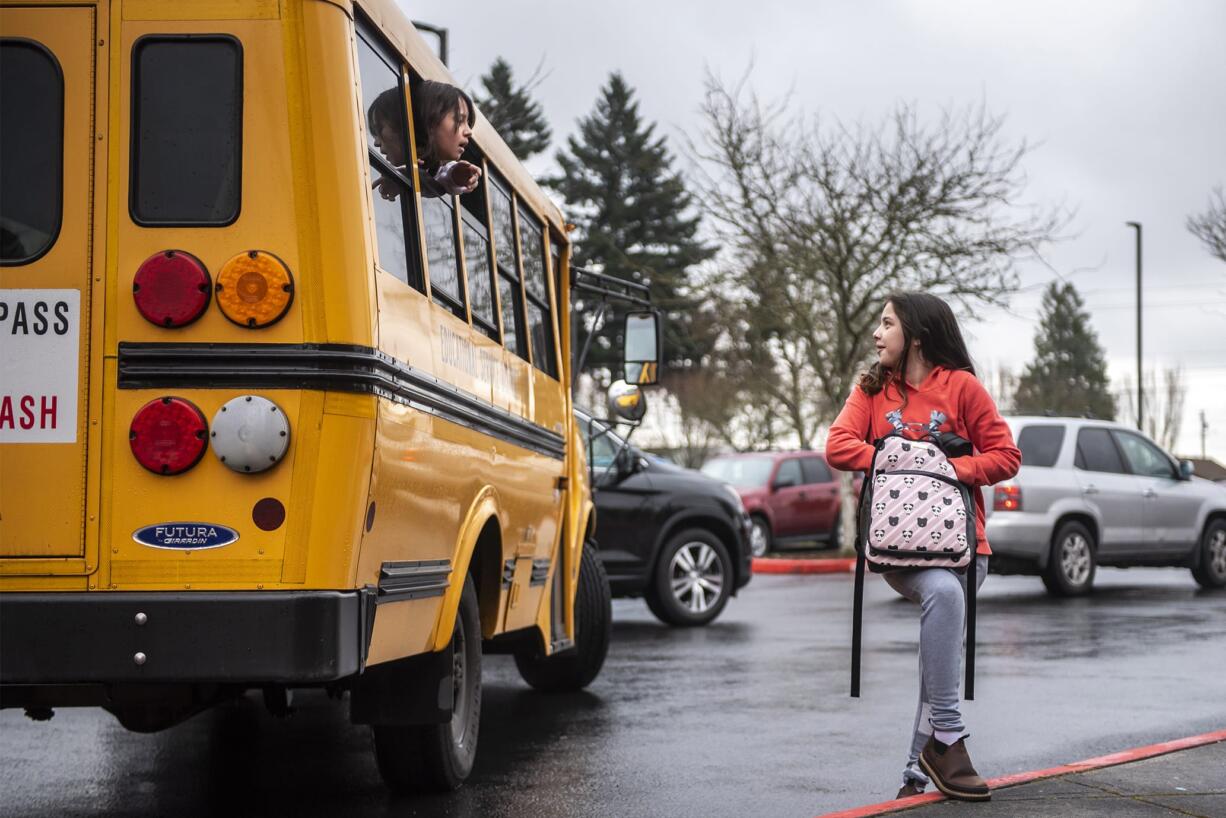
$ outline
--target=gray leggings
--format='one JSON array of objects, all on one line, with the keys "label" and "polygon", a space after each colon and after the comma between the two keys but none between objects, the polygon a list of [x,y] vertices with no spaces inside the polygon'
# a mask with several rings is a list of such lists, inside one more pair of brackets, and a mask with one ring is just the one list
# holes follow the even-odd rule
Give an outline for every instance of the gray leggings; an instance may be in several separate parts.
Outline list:
[{"label": "gray leggings", "polygon": [[[913,736],[904,778],[921,785],[928,784],[928,777],[921,771],[917,762],[923,747],[934,730],[963,731],[964,726],[959,707],[959,686],[964,635],[966,601],[965,590],[966,576],[944,567],[893,571],[882,574],[889,585],[901,595],[921,606],[919,660],[920,690]],[[976,567],[976,586],[980,588],[987,574],[989,556],[979,555]]]}]

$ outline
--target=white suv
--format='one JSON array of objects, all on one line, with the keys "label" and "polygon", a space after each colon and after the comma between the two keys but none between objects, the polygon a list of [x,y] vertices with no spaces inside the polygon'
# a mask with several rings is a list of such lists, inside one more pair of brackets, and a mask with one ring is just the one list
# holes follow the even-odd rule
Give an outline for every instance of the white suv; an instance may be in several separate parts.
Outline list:
[{"label": "white suv", "polygon": [[1006,418],[1023,456],[1017,477],[985,489],[986,533],[993,552],[990,568],[997,573],[1039,574],[1050,593],[1063,596],[1086,594],[1091,588],[1097,566],[1187,566],[1201,587],[1218,589],[1226,587],[1226,487],[1194,476],[1190,461],[1177,462],[1142,433],[1116,422],[1075,418],[1020,416]]}]

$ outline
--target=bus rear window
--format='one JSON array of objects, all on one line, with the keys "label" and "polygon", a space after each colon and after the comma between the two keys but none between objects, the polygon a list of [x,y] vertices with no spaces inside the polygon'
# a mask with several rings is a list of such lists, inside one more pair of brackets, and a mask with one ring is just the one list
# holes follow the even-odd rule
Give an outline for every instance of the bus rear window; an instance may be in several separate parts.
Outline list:
[{"label": "bus rear window", "polygon": [[63,78],[55,58],[41,46],[27,40],[0,40],[0,169],[0,264],[13,265],[31,263],[50,249],[59,231],[61,220],[63,133]]},{"label": "bus rear window", "polygon": [[241,197],[242,112],[242,53],[239,41],[225,35],[199,36],[150,36],[139,39],[133,49],[131,169],[130,215],[136,223],[147,226],[226,226],[238,219]]}]

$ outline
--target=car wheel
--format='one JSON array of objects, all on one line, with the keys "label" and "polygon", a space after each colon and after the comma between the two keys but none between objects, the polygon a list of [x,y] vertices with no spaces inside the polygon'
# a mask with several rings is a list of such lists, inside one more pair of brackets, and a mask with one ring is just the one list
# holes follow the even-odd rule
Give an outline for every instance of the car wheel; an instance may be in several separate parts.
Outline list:
[{"label": "car wheel", "polygon": [[755,515],[751,517],[750,546],[753,557],[762,557],[771,550],[772,538],[769,522],[763,517]]},{"label": "car wheel", "polygon": [[829,533],[829,538],[826,547],[828,549],[840,547],[841,541],[841,516],[836,516],[834,524]]},{"label": "car wheel", "polygon": [[1043,583],[1050,593],[1057,596],[1078,596],[1090,593],[1096,570],[1094,538],[1086,526],[1080,522],[1070,521],[1060,526],[1052,542],[1052,549],[1046,570],[1043,575]]},{"label": "car wheel", "polygon": [[452,676],[455,709],[448,723],[420,725],[376,725],[372,728],[378,770],[388,787],[397,792],[443,792],[458,789],[471,772],[477,747],[481,706],[481,631],[476,588],[471,577],[466,576],[452,637],[454,658]]},{"label": "car wheel", "polygon": [[533,688],[548,692],[574,691],[583,688],[596,678],[606,658],[611,634],[611,593],[607,575],[592,543],[587,542],[582,552],[578,585],[574,604],[576,641],[574,648],[552,656],[543,656],[537,646],[515,652],[515,662],[522,678]]},{"label": "car wheel", "polygon": [[704,529],[689,529],[674,535],[661,550],[650,589],[646,596],[649,609],[662,621],[671,625],[684,627],[706,625],[721,613],[730,595],[733,580],[731,560],[725,547],[713,533]]},{"label": "car wheel", "polygon": [[1226,520],[1214,519],[1205,528],[1196,563],[1192,570],[1193,576],[1202,587],[1209,589],[1218,589],[1226,587]]}]

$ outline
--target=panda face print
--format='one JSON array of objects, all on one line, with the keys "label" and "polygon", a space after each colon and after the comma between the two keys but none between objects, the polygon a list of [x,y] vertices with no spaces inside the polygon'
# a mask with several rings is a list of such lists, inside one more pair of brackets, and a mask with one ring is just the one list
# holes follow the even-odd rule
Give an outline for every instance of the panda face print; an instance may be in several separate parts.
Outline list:
[{"label": "panda face print", "polygon": [[938,543],[942,536],[942,532],[933,530],[930,534],[930,538],[933,543]]},{"label": "panda face print", "polygon": [[881,529],[878,529],[873,532],[874,539],[879,542],[884,539],[885,531]]},{"label": "panda face print", "polygon": [[876,479],[876,484],[878,487],[882,487],[886,484],[887,479],[885,475],[879,475]]},{"label": "panda face print", "polygon": [[908,487],[913,486],[915,482],[915,478],[911,476],[905,476],[904,479],[904,485]]},{"label": "panda face print", "polygon": [[905,541],[909,542],[912,538],[913,534],[912,530],[907,529],[902,532],[902,536]]},{"label": "panda face print", "polygon": [[933,479],[929,481],[931,488],[935,490],[940,488],[941,484],[939,480]]},{"label": "panda face print", "polygon": [[914,509],[914,504],[908,502],[903,504],[903,508],[905,513],[911,513]]},{"label": "panda face print", "polygon": [[941,515],[941,507],[937,505],[930,506],[930,512],[933,517]]},{"label": "panda face print", "polygon": [[892,453],[887,456],[887,462],[891,465],[896,465],[899,460],[899,455]]},{"label": "panda face print", "polygon": [[965,533],[957,533],[957,541],[960,546],[967,546],[967,537]]},{"label": "panda face print", "polygon": [[966,514],[965,509],[959,508],[956,510],[956,514],[960,520],[964,520],[966,518]]},{"label": "panda face print", "polygon": [[890,490],[889,495],[890,499],[898,499],[900,495],[900,490]]},{"label": "panda face print", "polygon": [[948,474],[950,470],[950,466],[946,463],[938,464],[938,470],[944,474]]},{"label": "panda face print", "polygon": [[917,456],[914,461],[917,467],[923,466],[926,460],[923,456]]},{"label": "panda face print", "polygon": [[878,502],[874,504],[874,511],[879,514],[884,512],[886,505],[884,502]]}]

